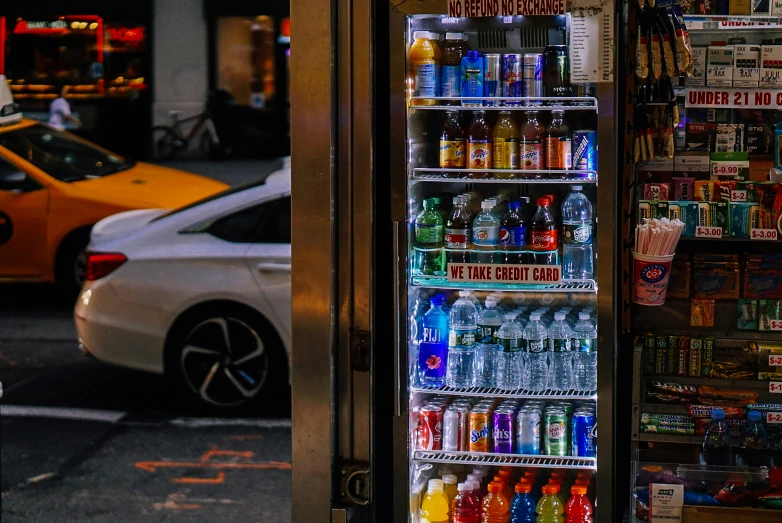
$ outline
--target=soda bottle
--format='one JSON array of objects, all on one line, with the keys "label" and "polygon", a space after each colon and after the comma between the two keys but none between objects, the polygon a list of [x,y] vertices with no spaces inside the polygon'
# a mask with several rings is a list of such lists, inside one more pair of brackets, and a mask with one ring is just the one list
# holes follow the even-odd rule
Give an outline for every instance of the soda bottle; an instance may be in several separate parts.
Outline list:
[{"label": "soda bottle", "polygon": [[428,482],[427,492],[423,500],[420,513],[420,523],[449,523],[449,509],[448,500],[443,490],[443,480],[433,479]]},{"label": "soda bottle", "polygon": [[733,440],[726,422],[723,408],[713,408],[711,412],[712,420],[706,430],[703,440],[700,461],[700,465],[735,466],[733,454]]},{"label": "soda bottle", "polygon": [[563,202],[561,210],[563,226],[563,234],[562,238],[563,248],[563,279],[593,279],[593,259],[592,234],[593,229],[592,216],[592,205],[588,198],[581,192],[582,186],[574,185],[571,192]]},{"label": "soda bottle", "polygon": [[416,265],[416,273],[424,275],[445,275],[445,266],[443,248],[443,219],[438,211],[435,199],[424,199],[423,204],[423,210],[415,217],[414,230],[415,242],[414,249],[416,253],[415,261]]},{"label": "soda bottle", "polygon": [[[459,111],[447,111],[445,120],[440,138],[440,157],[439,164],[440,168],[460,169],[464,169],[466,165],[466,145],[465,132],[460,121]],[[444,173],[444,177],[456,177],[460,173]]]},{"label": "soda bottle", "polygon": [[457,479],[456,475],[452,474],[443,474],[442,477],[443,486],[443,490],[447,497],[449,506],[450,507],[458,492],[457,489]]},{"label": "soda bottle", "polygon": [[[424,31],[416,31],[414,34],[414,41],[411,47],[409,55],[410,70],[408,76],[408,82],[410,93],[412,97],[432,97],[436,96],[436,91],[435,74],[436,64],[434,58],[435,54],[434,49],[428,39],[429,32]],[[411,100],[411,105],[416,106],[428,106],[437,104],[434,99],[423,99]]]},{"label": "soda bottle", "polygon": [[762,414],[758,411],[752,410],[748,412],[748,424],[742,431],[739,443],[737,461],[739,466],[759,467],[763,466],[767,467],[771,467],[768,440],[765,429],[761,423]]},{"label": "soda bottle", "polygon": [[[545,168],[544,146],[543,142],[544,128],[538,121],[539,111],[530,111],[527,115],[527,120],[521,128],[520,132],[519,155],[519,168],[526,170],[541,170]],[[542,174],[538,173],[531,176],[533,178],[542,178]]]},{"label": "soda bottle", "polygon": [[510,523],[535,523],[535,504],[533,499],[530,494],[531,490],[531,484],[523,480],[515,485],[515,495],[512,500],[510,509],[511,515]]},{"label": "soda bottle", "polygon": [[[490,169],[492,165],[492,132],[491,127],[487,122],[485,118],[485,111],[475,111],[473,119],[470,125],[468,133],[467,154],[467,169],[471,169],[481,170]],[[471,172],[467,175],[471,178],[487,178],[491,177],[491,173],[481,172]]]},{"label": "soda bottle", "polygon": [[506,264],[519,264],[524,263],[524,251],[526,244],[526,224],[524,218],[521,213],[521,204],[517,201],[513,201],[508,204],[508,212],[501,218],[500,225],[500,235],[499,242],[502,259],[500,261]]},{"label": "soda bottle", "polygon": [[509,518],[509,505],[507,500],[502,493],[503,484],[496,482],[491,482],[488,487],[488,493],[484,498],[482,502],[482,523],[507,523]]},{"label": "soda bottle", "polygon": [[480,513],[480,499],[475,495],[472,482],[458,483],[458,494],[452,503],[451,507],[452,523],[479,523]]},{"label": "soda bottle", "polygon": [[[442,58],[441,62],[442,72],[442,97],[461,97],[461,87],[462,73],[461,69],[462,59],[469,52],[469,47],[464,37],[463,33],[451,32],[447,32],[445,36],[445,45],[442,51]],[[447,101],[447,105],[458,105],[458,101]]]},{"label": "soda bottle", "polygon": [[579,486],[573,486],[571,489],[572,496],[565,506],[565,512],[567,516],[564,523],[593,523],[592,513],[593,515],[592,505],[586,497],[587,487]]},{"label": "soda bottle", "polygon": [[473,222],[473,243],[474,249],[471,256],[471,261],[475,263],[497,263],[498,259],[499,234],[500,224],[497,218],[493,215],[492,210],[494,206],[493,202],[488,200],[481,203],[481,212],[478,214]]},{"label": "soda bottle", "polygon": [[[500,111],[498,119],[493,131],[492,142],[492,169],[519,169],[519,151],[518,128],[511,116],[511,111]],[[518,174],[508,173],[495,173],[495,178],[517,178]]]},{"label": "soda bottle", "polygon": [[595,326],[590,320],[589,313],[585,312],[579,312],[579,321],[574,328],[573,337],[573,346],[575,385],[575,389],[581,391],[597,391],[597,332]]},{"label": "soda bottle", "polygon": [[548,338],[548,355],[550,363],[549,370],[549,388],[553,390],[567,391],[572,388],[571,380],[573,371],[572,362],[572,355],[571,351],[573,332],[565,321],[565,314],[561,312],[557,312],[554,316],[554,321],[549,329]]},{"label": "soda bottle", "polygon": [[455,302],[450,312],[450,320],[446,377],[446,384],[451,387],[460,388],[466,388],[474,386],[474,348],[477,328],[476,321],[477,310],[469,299],[470,291],[459,291],[460,298]]},{"label": "soda bottle", "polygon": [[550,212],[549,206],[550,202],[548,198],[537,198],[537,204],[538,208],[532,220],[530,237],[531,241],[530,249],[534,251],[535,263],[545,263],[550,261],[552,251],[558,250],[558,233],[556,223]]},{"label": "soda bottle", "polygon": [[545,350],[547,343],[548,333],[546,328],[540,321],[541,316],[538,312],[530,314],[529,321],[523,332],[523,336],[526,341],[525,352],[526,365],[524,367],[524,372],[522,383],[524,389],[537,392],[545,390],[547,386],[548,376],[548,367],[547,354]]},{"label": "soda bottle", "polygon": [[504,390],[514,390],[520,388],[522,384],[523,364],[523,354],[521,344],[523,334],[517,323],[514,322],[515,315],[511,314],[505,314],[503,323],[497,332],[498,353],[497,356],[497,387]]},{"label": "soda bottle", "polygon": [[[481,98],[484,94],[484,61],[480,52],[476,51],[468,51],[461,61],[461,97],[476,97]],[[463,106],[479,107],[483,105],[483,102],[479,100],[462,101]]]},{"label": "soda bottle", "polygon": [[445,228],[444,240],[446,259],[446,263],[469,263],[470,259],[470,251],[472,247],[472,221],[465,206],[464,200],[460,196],[453,199],[454,206],[446,221]]},{"label": "soda bottle", "polygon": [[442,54],[439,43],[440,34],[435,32],[428,32],[428,39],[433,49],[434,54],[433,58],[435,63],[435,96],[442,96],[442,65],[441,67]]},{"label": "soda bottle", "polygon": [[572,161],[571,138],[569,128],[565,122],[565,112],[557,109],[552,112],[552,120],[547,131],[545,140],[546,160],[546,169],[553,170],[567,170],[572,169]]},{"label": "soda bottle", "polygon": [[445,372],[447,367],[448,347],[445,335],[448,330],[448,316],[442,307],[444,299],[441,295],[436,295],[430,299],[431,308],[424,314],[421,324],[421,330],[419,340],[418,375],[419,383],[423,386],[442,386],[445,382]]},{"label": "soda bottle", "polygon": [[542,491],[543,495],[539,501],[536,508],[537,515],[536,523],[564,523],[563,513],[564,509],[563,505],[560,499],[557,495],[559,491],[559,486],[549,484],[542,487]]}]

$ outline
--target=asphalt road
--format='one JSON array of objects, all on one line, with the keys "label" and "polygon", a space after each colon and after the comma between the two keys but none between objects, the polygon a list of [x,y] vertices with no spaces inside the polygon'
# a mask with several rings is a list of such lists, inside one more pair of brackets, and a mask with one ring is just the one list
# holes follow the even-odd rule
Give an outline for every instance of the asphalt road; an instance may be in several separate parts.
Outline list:
[{"label": "asphalt road", "polygon": [[[78,350],[72,319],[73,298],[58,293],[54,287],[46,285],[0,285],[0,380],[4,391],[0,406],[0,521],[7,522],[69,522],[290,521],[290,410],[289,389],[282,394],[279,402],[251,410],[223,413],[188,404],[175,396],[161,377],[107,365],[82,355]],[[235,184],[265,176],[280,166],[280,162],[178,162],[172,165]]]}]

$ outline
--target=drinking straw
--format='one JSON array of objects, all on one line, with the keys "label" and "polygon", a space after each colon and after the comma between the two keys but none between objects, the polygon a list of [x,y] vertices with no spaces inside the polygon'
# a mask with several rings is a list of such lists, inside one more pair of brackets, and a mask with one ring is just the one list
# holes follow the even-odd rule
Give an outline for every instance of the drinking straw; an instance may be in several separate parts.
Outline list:
[{"label": "drinking straw", "polygon": [[660,219],[645,219],[643,224],[638,224],[636,228],[635,245],[635,253],[658,256],[665,256],[674,254],[684,226],[684,223],[678,219],[670,220],[666,218]]}]

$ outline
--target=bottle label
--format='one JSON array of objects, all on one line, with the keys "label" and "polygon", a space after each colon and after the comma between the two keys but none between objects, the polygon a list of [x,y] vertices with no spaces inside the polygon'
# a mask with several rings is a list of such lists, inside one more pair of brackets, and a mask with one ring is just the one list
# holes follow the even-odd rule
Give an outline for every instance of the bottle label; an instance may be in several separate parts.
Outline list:
[{"label": "bottle label", "polygon": [[442,96],[442,66],[438,65],[435,65],[434,79],[435,85],[435,96]]},{"label": "bottle label", "polygon": [[572,159],[572,142],[570,137],[561,137],[559,142],[560,156],[563,162],[563,169],[568,169],[568,170],[573,168]]},{"label": "bottle label", "polygon": [[434,97],[436,94],[435,71],[435,64],[414,64],[413,68],[415,83],[413,96],[418,97]]},{"label": "bottle label", "polygon": [[466,163],[466,145],[464,139],[459,139],[455,140],[440,140],[440,168],[464,168]]},{"label": "bottle label", "polygon": [[417,244],[424,247],[431,246],[436,246],[443,243],[443,228],[442,224],[423,224],[415,223],[415,237]]},{"label": "bottle label", "polygon": [[573,338],[573,351],[577,352],[581,352],[592,353],[596,351],[596,344],[594,339],[586,338]]},{"label": "bottle label", "polygon": [[491,143],[488,139],[484,141],[470,141],[468,144],[468,168],[473,169],[486,169],[490,168],[492,159]]},{"label": "bottle label", "polygon": [[508,248],[522,248],[526,243],[525,239],[526,235],[526,227],[522,225],[520,226],[500,226],[500,235],[499,242],[501,246]]},{"label": "bottle label", "polygon": [[518,341],[519,346],[519,350],[523,352],[529,352],[529,342],[527,339],[521,338]]},{"label": "bottle label", "polygon": [[478,328],[476,340],[478,343],[489,344],[496,344],[497,342],[496,333],[499,328],[499,325],[484,325],[478,324]]},{"label": "bottle label", "polygon": [[444,237],[445,247],[451,249],[467,249],[472,243],[472,238],[473,232],[471,228],[463,229],[450,229],[446,228]]},{"label": "bottle label", "polygon": [[571,339],[556,339],[548,338],[548,352],[556,352],[560,353],[565,352],[571,352]]},{"label": "bottle label", "polygon": [[514,352],[518,352],[522,349],[519,346],[519,338],[497,338],[497,343],[499,346],[499,351],[506,353]]},{"label": "bottle label", "polygon": [[547,231],[540,231],[532,230],[531,235],[531,242],[533,250],[544,251],[549,251],[557,249],[558,245],[557,240],[557,230]]},{"label": "bottle label", "polygon": [[461,66],[442,66],[442,96],[447,97],[460,97],[461,93],[460,85],[461,81]]},{"label": "bottle label", "polygon": [[495,247],[499,245],[499,227],[486,227],[481,226],[473,228],[473,244],[480,247]]},{"label": "bottle label", "polygon": [[564,231],[563,244],[587,244],[592,243],[592,228],[591,224],[564,224]]},{"label": "bottle label", "polygon": [[472,329],[466,330],[453,328],[449,330],[449,347],[472,347],[476,341],[476,331]]},{"label": "bottle label", "polygon": [[543,144],[540,142],[534,141],[526,141],[521,144],[519,150],[519,164],[521,169],[538,170],[544,169],[544,163]]},{"label": "bottle label", "polygon": [[527,340],[527,348],[528,352],[533,353],[540,353],[544,352],[545,348],[545,340],[539,340]]},{"label": "bottle label", "polygon": [[545,137],[546,153],[546,160],[545,164],[547,169],[564,169],[564,159],[561,155],[560,142],[560,137]]},{"label": "bottle label", "polygon": [[425,326],[420,329],[422,330],[421,343],[441,343],[444,341],[442,337],[442,333],[440,329]]},{"label": "bottle label", "polygon": [[492,165],[494,169],[519,169],[518,141],[514,139],[495,138],[492,143],[493,152]]}]

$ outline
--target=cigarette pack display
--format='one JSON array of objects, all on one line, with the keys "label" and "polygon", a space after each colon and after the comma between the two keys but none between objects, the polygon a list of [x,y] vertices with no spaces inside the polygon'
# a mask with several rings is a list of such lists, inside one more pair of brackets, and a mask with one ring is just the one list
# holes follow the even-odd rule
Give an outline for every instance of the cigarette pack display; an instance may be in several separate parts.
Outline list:
[{"label": "cigarette pack display", "polygon": [[737,320],[737,328],[740,330],[758,330],[758,304],[757,300],[745,299],[738,299]]},{"label": "cigarette pack display", "polygon": [[760,72],[760,46],[756,45],[734,45],[734,54],[733,87],[750,88],[757,88],[759,84]]},{"label": "cigarette pack display", "polygon": [[670,200],[671,185],[667,183],[646,183],[644,186],[644,200]]},{"label": "cigarette pack display", "polygon": [[757,207],[757,204],[749,203],[730,202],[730,209],[731,224],[730,229],[730,236],[736,238],[749,238],[751,227],[751,212],[753,207]]},{"label": "cigarette pack display", "polygon": [[685,128],[686,136],[686,143],[688,148],[693,149],[711,150],[715,144],[716,136],[716,123],[698,122],[688,121]]},{"label": "cigarette pack display", "polygon": [[716,124],[716,131],[715,152],[738,152],[744,150],[744,124]]},{"label": "cigarette pack display", "polygon": [[751,12],[751,8],[752,0],[730,0],[729,5],[729,10],[728,14],[733,15],[749,15]]},{"label": "cigarette pack display", "polygon": [[710,209],[711,205],[711,202],[698,202],[697,226],[703,227],[707,227],[711,225],[711,213]]},{"label": "cigarette pack display", "polygon": [[692,61],[693,71],[691,76],[685,76],[685,87],[704,87],[706,78],[706,65],[707,47],[692,47]]},{"label": "cigarette pack display", "polygon": [[775,298],[782,299],[782,272],[775,270],[746,270],[744,273],[744,297],[752,299],[771,299]]},{"label": "cigarette pack display", "polygon": [[673,184],[674,189],[673,194],[673,199],[679,201],[690,201],[694,200],[694,189],[695,177],[673,177]]},{"label": "cigarette pack display", "polygon": [[761,59],[759,83],[759,87],[764,88],[772,88],[782,86],[782,45],[761,45]]},{"label": "cigarette pack display", "polygon": [[730,236],[730,203],[725,201],[721,201],[717,202],[711,202],[710,206],[711,218],[711,227],[718,227],[722,228],[722,234],[724,238]]},{"label": "cigarette pack display", "polygon": [[782,319],[780,315],[780,300],[766,300],[762,299],[758,301],[758,311],[759,331],[771,331],[771,320],[777,320]]},{"label": "cigarette pack display", "polygon": [[707,50],[706,86],[713,87],[732,87],[733,75],[734,51],[733,46],[709,46]]},{"label": "cigarette pack display", "polygon": [[699,202],[692,201],[694,202],[679,202],[680,216],[680,220],[684,223],[684,227],[682,231],[682,237],[692,237],[695,235],[696,227],[698,226],[699,208]]},{"label": "cigarette pack display", "polygon": [[712,201],[714,198],[715,190],[715,181],[711,180],[696,180],[694,186],[695,190],[694,195],[694,200],[699,201]]}]

